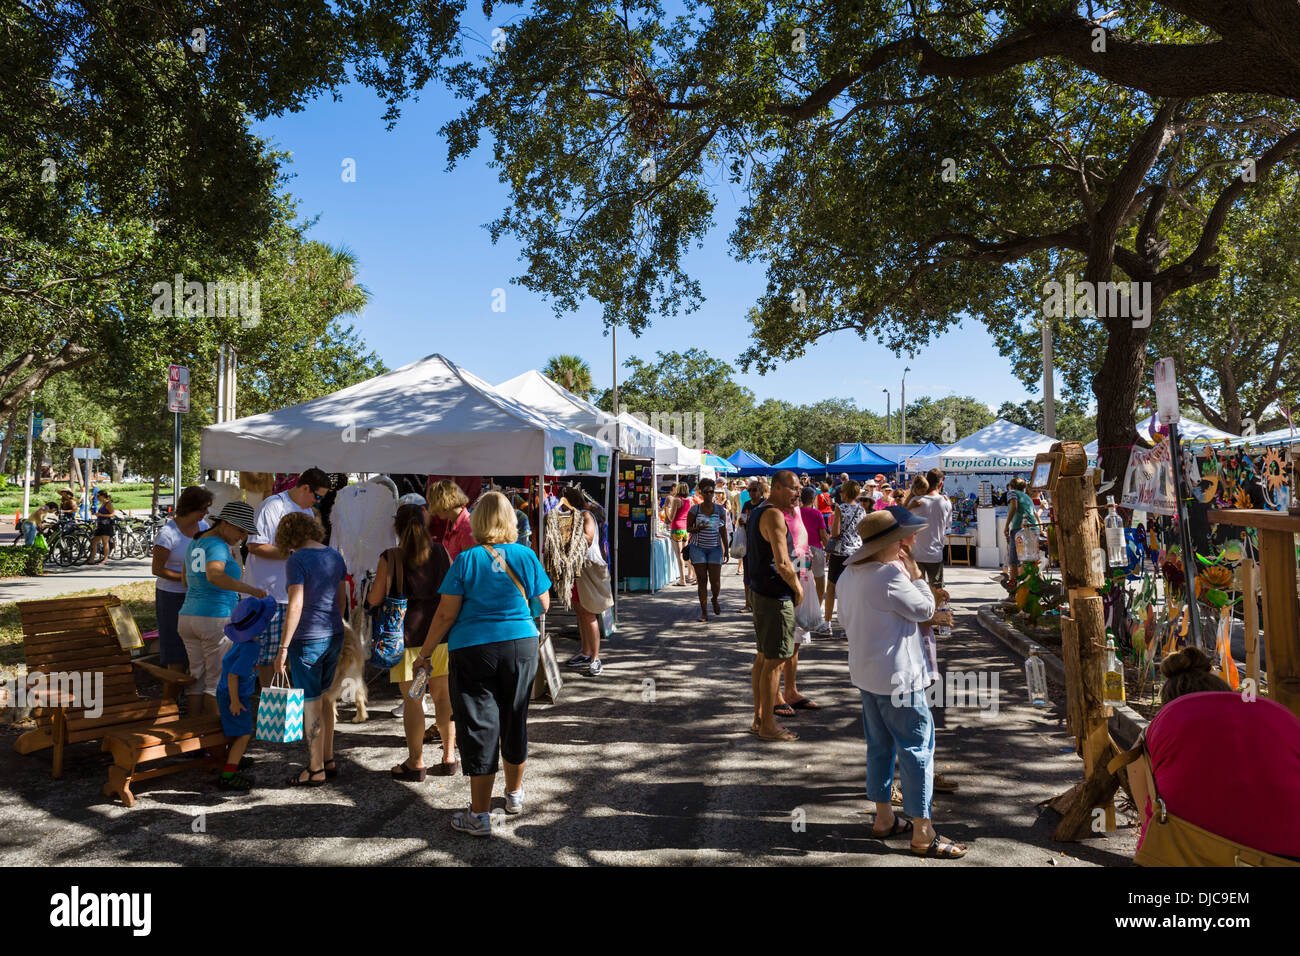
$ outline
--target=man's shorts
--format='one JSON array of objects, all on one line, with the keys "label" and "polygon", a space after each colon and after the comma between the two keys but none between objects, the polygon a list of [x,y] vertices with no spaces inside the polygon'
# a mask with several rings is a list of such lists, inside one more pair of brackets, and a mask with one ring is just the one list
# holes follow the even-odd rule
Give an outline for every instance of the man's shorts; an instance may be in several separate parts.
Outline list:
[{"label": "man's shorts", "polygon": [[259,665],[265,665],[273,663],[279,650],[287,608],[287,604],[277,604],[277,609],[270,622],[268,627],[259,638],[260,646]]},{"label": "man's shorts", "polygon": [[795,651],[795,621],[794,604],[791,599],[782,600],[766,596],[751,590],[750,597],[753,610],[753,618],[758,652],[768,659],[784,659],[792,657]]}]

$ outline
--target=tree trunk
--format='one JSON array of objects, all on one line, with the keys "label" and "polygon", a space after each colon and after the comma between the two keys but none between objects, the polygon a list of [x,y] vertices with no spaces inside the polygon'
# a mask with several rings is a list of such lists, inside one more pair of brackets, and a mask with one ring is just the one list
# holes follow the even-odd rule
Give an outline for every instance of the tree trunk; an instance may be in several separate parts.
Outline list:
[{"label": "tree trunk", "polygon": [[125,464],[126,460],[116,455],[110,455],[109,458],[112,483],[119,484],[123,482]]},{"label": "tree trunk", "polygon": [[33,453],[33,480],[34,494],[39,493],[42,473],[43,459],[43,442],[38,441],[34,442]]},{"label": "tree trunk", "polygon": [[1128,319],[1111,319],[1104,361],[1091,385],[1098,404],[1096,423],[1101,468],[1106,479],[1122,482],[1128,461],[1130,448],[1138,439],[1134,423],[1138,396],[1145,367],[1145,351],[1150,329],[1133,329]]},{"label": "tree trunk", "polygon": [[83,476],[78,467],[78,461],[70,449],[69,454],[69,485],[73,489],[74,495],[78,495],[83,484],[84,486]]},{"label": "tree trunk", "polygon": [[160,476],[154,475],[153,480],[151,508],[151,513],[157,513],[159,506],[160,482]]},{"label": "tree trunk", "polygon": [[[10,452],[13,445],[18,425],[18,409],[14,409],[10,414],[3,439],[0,443],[0,473],[3,473]],[[25,464],[25,457],[22,457],[18,470],[21,471]]]}]

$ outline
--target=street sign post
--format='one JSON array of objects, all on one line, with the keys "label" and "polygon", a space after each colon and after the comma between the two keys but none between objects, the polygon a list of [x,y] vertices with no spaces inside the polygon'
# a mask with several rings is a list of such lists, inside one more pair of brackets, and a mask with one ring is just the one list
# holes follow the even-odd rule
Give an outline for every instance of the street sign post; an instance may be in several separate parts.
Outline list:
[{"label": "street sign post", "polygon": [[174,413],[174,460],[173,483],[173,514],[179,502],[181,479],[181,436],[182,432],[181,415],[190,411],[190,376],[188,368],[174,364],[169,366],[167,386],[168,390],[168,410]]}]

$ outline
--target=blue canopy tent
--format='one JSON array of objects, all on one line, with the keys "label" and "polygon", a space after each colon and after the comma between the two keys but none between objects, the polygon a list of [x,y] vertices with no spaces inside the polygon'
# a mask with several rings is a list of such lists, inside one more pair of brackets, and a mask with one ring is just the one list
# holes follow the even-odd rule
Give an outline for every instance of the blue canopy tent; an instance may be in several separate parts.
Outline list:
[{"label": "blue canopy tent", "polygon": [[725,459],[737,468],[740,474],[768,474],[767,469],[771,467],[766,461],[742,449],[739,449]]},{"label": "blue canopy tent", "polygon": [[709,452],[705,452],[702,457],[702,464],[713,467],[718,474],[733,474],[738,472],[738,467],[728,460]]},{"label": "blue canopy tent", "polygon": [[848,473],[851,477],[870,476],[880,472],[891,472],[897,469],[898,464],[876,453],[868,446],[858,442],[846,453],[824,466],[827,471],[833,474]]},{"label": "blue canopy tent", "polygon": [[826,473],[827,465],[799,448],[795,452],[780,461],[761,469],[752,469],[751,474],[773,475],[780,470],[788,470],[800,474],[804,473],[821,475]]}]

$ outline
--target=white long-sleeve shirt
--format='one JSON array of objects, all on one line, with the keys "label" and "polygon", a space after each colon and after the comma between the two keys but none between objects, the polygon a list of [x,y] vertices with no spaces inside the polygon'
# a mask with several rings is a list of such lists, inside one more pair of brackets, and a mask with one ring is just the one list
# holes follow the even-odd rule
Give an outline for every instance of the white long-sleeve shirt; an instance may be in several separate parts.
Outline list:
[{"label": "white long-sleeve shirt", "polygon": [[903,571],[890,564],[870,561],[847,566],[837,584],[840,620],[847,632],[851,681],[856,687],[871,693],[885,695],[923,691],[930,680],[926,653],[917,624],[932,617],[935,610],[934,598],[923,577],[913,583]]}]

